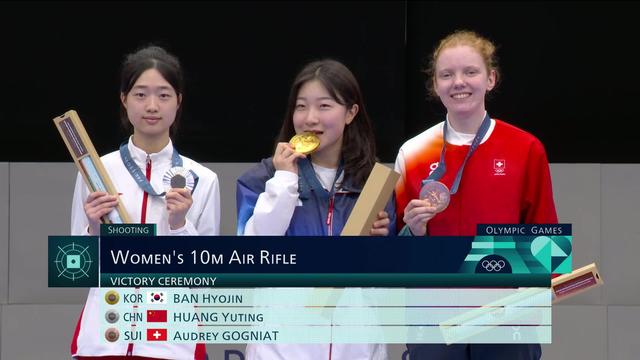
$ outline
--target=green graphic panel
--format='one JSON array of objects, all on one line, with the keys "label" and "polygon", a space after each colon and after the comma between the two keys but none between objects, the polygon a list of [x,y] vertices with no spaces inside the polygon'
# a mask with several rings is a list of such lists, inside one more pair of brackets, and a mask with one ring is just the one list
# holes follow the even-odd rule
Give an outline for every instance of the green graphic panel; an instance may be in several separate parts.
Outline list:
[{"label": "green graphic panel", "polygon": [[459,273],[483,273],[540,274],[563,274],[571,272],[572,254],[572,236],[476,236],[474,240],[470,251],[460,268]]}]

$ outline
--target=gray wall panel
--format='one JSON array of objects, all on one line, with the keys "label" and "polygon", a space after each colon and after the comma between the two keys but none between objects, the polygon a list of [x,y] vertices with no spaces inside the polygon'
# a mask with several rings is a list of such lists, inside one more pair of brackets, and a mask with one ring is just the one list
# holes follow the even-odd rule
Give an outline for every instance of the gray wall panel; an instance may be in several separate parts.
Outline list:
[{"label": "gray wall panel", "polygon": [[640,359],[640,306],[608,306],[608,342],[609,360],[619,360]]},{"label": "gray wall panel", "polygon": [[610,164],[602,164],[602,274],[605,284],[603,288],[604,300],[607,305],[640,305],[640,277],[636,268],[640,255],[640,205],[640,164],[626,164],[622,165]]},{"label": "gray wall panel", "polygon": [[9,272],[9,228],[8,224],[9,204],[9,167],[8,163],[0,163],[0,304],[6,304],[8,300]]},{"label": "gray wall panel", "polygon": [[3,358],[2,353],[3,337],[3,331],[2,327],[3,321],[3,308],[7,305],[0,305],[0,360],[4,359]]},{"label": "gray wall panel", "polygon": [[[601,253],[600,248],[600,235],[601,231],[600,222],[601,213],[600,188],[600,164],[552,164],[550,167],[552,175],[554,198],[560,223],[572,223],[573,239],[573,261],[572,268],[576,269],[591,263],[595,262],[600,266]],[[566,300],[563,305],[573,304],[580,305],[593,305],[602,304],[602,288],[598,288]]]},{"label": "gray wall panel", "polygon": [[607,332],[607,321],[606,306],[601,306],[558,305],[553,307],[552,332],[552,344],[547,344],[543,345],[543,354],[542,359],[557,360],[555,359],[570,360],[603,360],[607,358],[607,344],[606,340]]},{"label": "gray wall panel", "polygon": [[82,305],[5,305],[2,311],[2,340],[1,359],[10,360],[51,359],[70,359],[70,345],[79,314],[82,309]]},{"label": "gray wall panel", "polygon": [[218,176],[220,183],[221,207],[221,235],[236,235],[236,223],[237,219],[236,212],[236,181],[239,176],[255,164],[252,163],[208,163],[202,164],[215,172]]},{"label": "gray wall panel", "polygon": [[55,303],[70,304],[83,303],[88,289],[48,288],[47,269],[47,243],[49,235],[68,235],[70,226],[70,212],[73,190],[77,172],[74,163],[11,163],[10,168],[10,258],[9,303]]}]

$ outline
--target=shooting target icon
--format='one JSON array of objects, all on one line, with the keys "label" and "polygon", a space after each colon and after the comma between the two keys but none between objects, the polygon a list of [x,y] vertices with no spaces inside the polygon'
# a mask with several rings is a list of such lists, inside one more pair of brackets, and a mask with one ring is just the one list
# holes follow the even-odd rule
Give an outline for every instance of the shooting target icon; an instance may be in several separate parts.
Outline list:
[{"label": "shooting target icon", "polygon": [[58,271],[58,277],[64,277],[73,281],[85,277],[89,278],[89,270],[93,262],[88,251],[89,247],[84,247],[75,243],[71,243],[62,247],[58,246],[58,250],[55,261],[55,264]]}]

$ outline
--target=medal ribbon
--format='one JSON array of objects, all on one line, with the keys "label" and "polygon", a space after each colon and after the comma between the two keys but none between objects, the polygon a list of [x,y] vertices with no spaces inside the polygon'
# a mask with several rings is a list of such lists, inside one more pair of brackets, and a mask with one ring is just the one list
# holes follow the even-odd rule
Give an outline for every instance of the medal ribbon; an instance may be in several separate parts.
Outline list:
[{"label": "medal ribbon", "polygon": [[[303,159],[298,162],[299,169],[301,174],[306,180],[310,188],[316,192],[318,196],[324,198],[326,193],[326,199],[327,199],[333,196],[337,190],[336,185],[337,181],[342,174],[344,169],[343,161],[341,160],[334,179],[332,186],[330,190],[325,191],[318,179],[310,159]],[[303,185],[301,189],[299,184],[299,190],[302,194],[305,190]]]},{"label": "medal ribbon", "polygon": [[[310,159],[305,157],[298,162],[300,176],[303,177],[310,188],[309,190],[313,190],[318,197],[328,201],[327,217],[326,221],[327,229],[326,235],[331,236],[333,235],[332,229],[333,227],[332,223],[334,208],[334,195],[337,190],[336,185],[338,180],[342,174],[344,168],[343,161],[341,160],[335,176],[330,190],[326,191],[322,186],[314,169]],[[302,185],[305,184],[301,182],[299,185],[300,198],[306,190]]]},{"label": "medal ribbon", "polygon": [[[467,161],[477,148],[486,134],[491,124],[491,120],[487,112],[473,140],[469,150],[466,155],[464,160],[458,171],[452,186],[450,193],[452,195],[457,192],[464,168]],[[433,181],[437,181],[442,178],[446,170],[445,158],[447,131],[447,120],[445,120],[443,127],[443,145],[440,160],[437,167],[426,179],[422,180],[421,185],[423,186],[428,182]]]},{"label": "medal ribbon", "polygon": [[[132,158],[127,146],[128,142],[125,142],[120,145],[119,151],[123,162],[128,171],[141,189],[142,189],[147,193],[153,196],[164,196],[167,192],[156,193],[144,174],[138,166],[137,166]],[[174,146],[173,150],[171,163],[173,167],[183,167],[183,162],[178,152]],[[194,191],[198,181],[198,177],[192,170],[188,170],[194,175]]]}]

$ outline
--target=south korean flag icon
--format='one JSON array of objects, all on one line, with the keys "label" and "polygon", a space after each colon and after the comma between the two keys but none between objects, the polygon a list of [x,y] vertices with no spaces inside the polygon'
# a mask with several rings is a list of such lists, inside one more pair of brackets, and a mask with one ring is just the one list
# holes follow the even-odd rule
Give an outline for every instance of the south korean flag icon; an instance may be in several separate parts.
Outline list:
[{"label": "south korean flag icon", "polygon": [[150,291],[146,293],[146,303],[149,304],[166,304],[167,302],[167,293],[164,291]]}]

